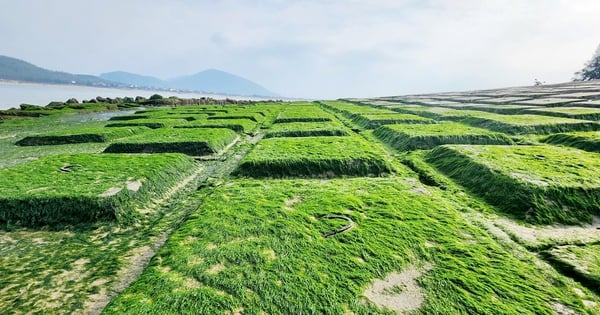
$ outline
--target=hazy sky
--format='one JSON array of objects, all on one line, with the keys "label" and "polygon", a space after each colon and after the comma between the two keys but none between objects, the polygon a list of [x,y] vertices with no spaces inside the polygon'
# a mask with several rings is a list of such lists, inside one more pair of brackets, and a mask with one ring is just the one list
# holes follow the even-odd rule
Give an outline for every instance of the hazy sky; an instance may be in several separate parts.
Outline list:
[{"label": "hazy sky", "polygon": [[208,68],[220,69],[248,78],[283,96],[322,98],[396,95],[413,93],[477,89],[533,84],[535,78],[548,83],[565,82],[590,59],[600,42],[600,1],[596,0],[361,0],[274,0],[204,1],[182,0],[161,1],[95,0],[0,0],[0,54],[19,58],[49,69],[91,74],[120,70],[166,78],[195,73]]}]

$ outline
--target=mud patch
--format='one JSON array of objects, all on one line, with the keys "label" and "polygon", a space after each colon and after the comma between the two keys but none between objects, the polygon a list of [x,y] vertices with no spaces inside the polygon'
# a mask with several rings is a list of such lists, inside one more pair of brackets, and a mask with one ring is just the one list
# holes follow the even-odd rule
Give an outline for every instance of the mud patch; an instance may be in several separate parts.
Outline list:
[{"label": "mud patch", "polygon": [[367,288],[363,294],[367,299],[379,307],[384,308],[398,312],[402,312],[418,310],[421,306],[424,300],[424,294],[421,287],[417,284],[416,279],[420,277],[422,273],[433,268],[432,264],[426,264],[420,269],[414,266],[409,266],[399,273],[389,273],[385,279],[377,279]]},{"label": "mud patch", "polygon": [[206,271],[209,274],[216,274],[223,270],[227,269],[226,268],[223,264],[218,264],[213,266]]},{"label": "mud patch", "polygon": [[559,303],[553,303],[551,306],[552,309],[556,314],[561,315],[573,315],[577,314],[576,312],[564,305]]},{"label": "mud patch", "polygon": [[137,192],[140,189],[142,185],[142,181],[140,180],[136,180],[138,181],[131,181],[126,183],[126,188],[131,191]]},{"label": "mud patch", "polygon": [[103,193],[98,196],[103,198],[113,196],[120,192],[122,189],[123,188],[116,187],[112,187]]},{"label": "mud patch", "polygon": [[285,200],[284,205],[285,203],[284,209],[289,211],[294,210],[293,205],[301,201],[302,200],[300,195],[297,195],[290,199]]}]

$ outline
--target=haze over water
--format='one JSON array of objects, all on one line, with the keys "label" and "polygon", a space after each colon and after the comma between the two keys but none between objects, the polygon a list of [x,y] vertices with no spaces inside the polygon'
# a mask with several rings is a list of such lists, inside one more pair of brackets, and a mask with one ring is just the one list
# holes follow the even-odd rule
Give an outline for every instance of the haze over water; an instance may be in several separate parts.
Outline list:
[{"label": "haze over water", "polygon": [[79,101],[92,99],[98,96],[115,98],[116,97],[134,97],[139,96],[148,97],[154,94],[159,94],[165,97],[174,96],[182,98],[192,98],[211,97],[217,99],[224,99],[228,97],[236,99],[248,99],[257,100],[260,98],[245,96],[228,96],[211,94],[174,92],[131,89],[121,89],[103,88],[69,85],[55,85],[0,82],[0,109],[8,109],[12,107],[18,108],[22,103],[44,106],[53,101],[65,101],[71,98],[75,98]]}]

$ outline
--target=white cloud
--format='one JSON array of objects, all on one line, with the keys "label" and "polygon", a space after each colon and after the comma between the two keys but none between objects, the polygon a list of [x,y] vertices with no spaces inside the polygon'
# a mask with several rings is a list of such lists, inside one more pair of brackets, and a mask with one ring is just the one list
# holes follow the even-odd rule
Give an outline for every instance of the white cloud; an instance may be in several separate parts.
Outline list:
[{"label": "white cloud", "polygon": [[164,77],[193,73],[208,68],[218,68],[250,78],[281,94],[293,96],[328,97],[383,95],[444,90],[474,89],[529,84],[536,78],[549,82],[567,81],[589,59],[600,40],[594,30],[600,29],[600,2],[593,0],[533,0],[525,1],[511,0],[395,1],[377,0],[365,1],[351,0],[307,1],[259,0],[195,1],[185,0],[164,2],[124,1],[27,0],[17,2],[5,1],[0,17],[0,38],[4,39],[0,53],[24,59],[45,67],[83,73],[98,73],[119,69]]}]

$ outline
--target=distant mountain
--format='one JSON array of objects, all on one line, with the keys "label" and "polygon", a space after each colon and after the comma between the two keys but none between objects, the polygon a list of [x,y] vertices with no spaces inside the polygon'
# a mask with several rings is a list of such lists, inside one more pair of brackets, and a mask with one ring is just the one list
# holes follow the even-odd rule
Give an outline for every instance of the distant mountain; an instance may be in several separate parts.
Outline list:
[{"label": "distant mountain", "polygon": [[101,78],[112,81],[123,83],[131,86],[153,88],[161,88],[161,89],[170,87],[167,82],[155,77],[149,76],[140,75],[132,73],[121,71],[113,71],[115,72],[104,73],[100,75],[100,79]]},{"label": "distant mountain", "polygon": [[249,80],[233,74],[218,70],[210,69],[188,76],[184,76],[169,80],[162,80],[158,78],[121,71],[108,72],[98,76],[74,74],[44,69],[19,59],[0,55],[0,80],[10,80],[28,82],[82,85],[108,87],[128,87],[132,86],[149,89],[174,89],[219,94],[250,96],[269,96],[273,97],[279,96],[258,84]]},{"label": "distant mountain", "polygon": [[121,84],[90,75],[82,75],[56,71],[52,71],[44,69],[19,59],[5,56],[0,56],[0,80],[11,80],[29,82],[61,84],[71,84],[93,86],[114,87],[123,86]]},{"label": "distant mountain", "polygon": [[210,69],[192,75],[179,77],[168,81],[172,86],[181,89],[192,90],[215,93],[220,93],[236,95],[276,96],[279,96],[258,84],[242,77],[222,71],[214,69]]}]

